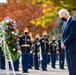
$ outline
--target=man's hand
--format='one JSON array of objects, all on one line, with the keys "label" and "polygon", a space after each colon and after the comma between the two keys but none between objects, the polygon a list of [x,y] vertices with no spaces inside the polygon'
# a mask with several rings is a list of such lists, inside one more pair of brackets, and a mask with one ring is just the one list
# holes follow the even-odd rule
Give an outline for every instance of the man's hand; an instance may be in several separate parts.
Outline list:
[{"label": "man's hand", "polygon": [[62,42],[61,47],[63,49],[67,48],[66,47]]}]

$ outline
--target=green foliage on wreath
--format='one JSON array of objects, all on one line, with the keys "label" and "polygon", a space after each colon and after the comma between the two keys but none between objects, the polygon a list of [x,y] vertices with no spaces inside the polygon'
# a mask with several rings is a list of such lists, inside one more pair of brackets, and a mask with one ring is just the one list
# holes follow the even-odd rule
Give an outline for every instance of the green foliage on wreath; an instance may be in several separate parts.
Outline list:
[{"label": "green foliage on wreath", "polygon": [[[3,26],[2,24],[3,30],[5,32],[3,36],[6,38],[3,40],[5,43],[3,43],[3,53],[4,51],[4,44],[6,47],[5,46],[6,52],[3,54],[6,54],[6,58],[9,59],[9,53],[10,53],[11,56],[13,61],[15,61],[18,57],[18,53],[19,55],[18,50],[20,50],[19,41],[18,31],[16,27],[17,27],[16,22],[14,21],[12,21],[12,19],[8,17],[7,16],[3,22]],[[8,51],[9,49],[9,52]]]}]

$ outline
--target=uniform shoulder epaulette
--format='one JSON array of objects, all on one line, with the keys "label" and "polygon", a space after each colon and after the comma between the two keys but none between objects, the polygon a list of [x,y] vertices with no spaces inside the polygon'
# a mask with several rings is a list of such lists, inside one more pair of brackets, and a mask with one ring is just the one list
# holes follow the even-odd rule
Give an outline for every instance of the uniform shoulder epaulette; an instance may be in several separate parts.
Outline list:
[{"label": "uniform shoulder epaulette", "polygon": [[22,37],[22,35],[19,35],[19,37]]},{"label": "uniform shoulder epaulette", "polygon": [[53,42],[51,41],[50,41],[49,44]]},{"label": "uniform shoulder epaulette", "polygon": [[35,40],[33,40],[33,42],[34,44]]},{"label": "uniform shoulder epaulette", "polygon": [[38,40],[40,40],[44,37],[42,37]]}]

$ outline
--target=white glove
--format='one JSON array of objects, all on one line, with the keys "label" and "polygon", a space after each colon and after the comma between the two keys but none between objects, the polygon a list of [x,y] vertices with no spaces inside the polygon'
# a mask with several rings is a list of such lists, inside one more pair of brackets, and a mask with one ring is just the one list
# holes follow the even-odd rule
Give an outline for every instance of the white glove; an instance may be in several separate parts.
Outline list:
[{"label": "white glove", "polygon": [[20,50],[18,50],[19,54],[21,55],[22,54]]}]

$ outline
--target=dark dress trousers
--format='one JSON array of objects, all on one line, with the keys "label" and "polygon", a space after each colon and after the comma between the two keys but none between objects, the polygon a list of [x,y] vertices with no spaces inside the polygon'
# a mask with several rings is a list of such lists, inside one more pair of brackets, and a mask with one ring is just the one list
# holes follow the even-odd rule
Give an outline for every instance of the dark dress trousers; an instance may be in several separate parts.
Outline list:
[{"label": "dark dress trousers", "polygon": [[38,62],[39,57],[38,56],[39,48],[40,42],[39,44],[39,39],[35,39],[33,42],[34,48],[34,54],[35,52],[34,57],[34,67],[36,70],[39,69],[39,60]]},{"label": "dark dress trousers", "polygon": [[0,69],[5,69],[5,57],[2,51],[2,47],[0,47]]},{"label": "dark dress trousers", "polygon": [[52,40],[49,44],[50,48],[51,58],[51,64],[52,68],[57,68],[55,66],[56,62],[57,52],[57,42],[56,44],[55,40]]},{"label": "dark dress trousers", "polygon": [[61,39],[59,39],[58,42],[58,46],[59,58],[59,65],[60,69],[64,69],[65,56],[65,50],[61,48]]},{"label": "dark dress trousers", "polygon": [[42,70],[46,70],[47,68],[48,58],[49,46],[48,42],[48,38],[41,37],[43,38],[40,39],[40,43],[42,54],[42,60],[43,58],[42,63]]}]

